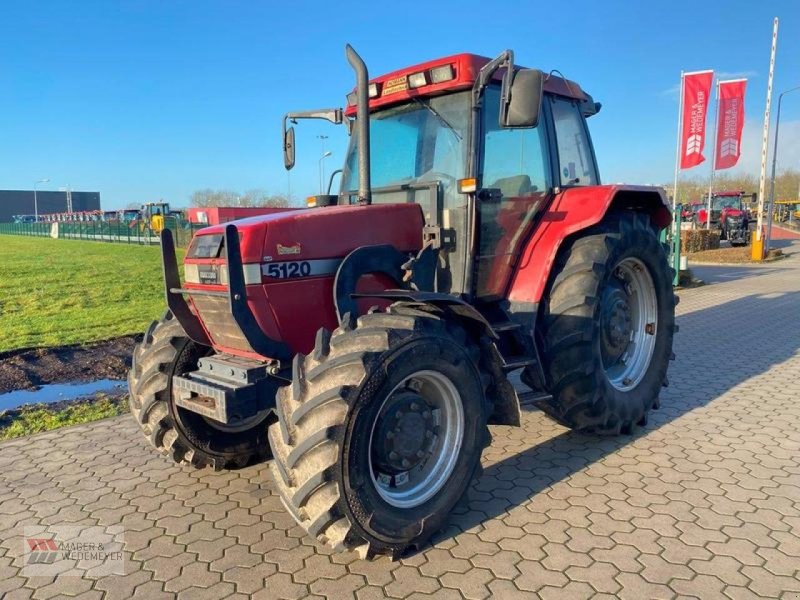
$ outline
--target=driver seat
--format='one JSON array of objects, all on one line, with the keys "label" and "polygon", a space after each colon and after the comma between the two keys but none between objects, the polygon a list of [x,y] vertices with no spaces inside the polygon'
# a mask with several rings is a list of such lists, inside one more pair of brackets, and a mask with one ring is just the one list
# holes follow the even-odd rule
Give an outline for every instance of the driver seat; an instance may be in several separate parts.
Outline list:
[{"label": "driver seat", "polygon": [[536,191],[535,186],[533,186],[530,177],[524,174],[513,176],[498,179],[489,187],[497,189],[500,189],[503,197],[507,198],[511,198],[527,196]]}]

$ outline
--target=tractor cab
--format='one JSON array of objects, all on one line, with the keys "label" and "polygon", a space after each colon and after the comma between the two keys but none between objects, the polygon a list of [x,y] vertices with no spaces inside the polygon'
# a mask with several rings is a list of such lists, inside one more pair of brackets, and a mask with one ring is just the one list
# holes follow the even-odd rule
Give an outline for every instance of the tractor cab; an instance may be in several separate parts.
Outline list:
[{"label": "tractor cab", "polygon": [[[442,261],[437,270],[437,291],[490,299],[502,297],[511,277],[513,260],[526,240],[526,233],[555,190],[599,184],[599,174],[585,118],[597,113],[600,107],[577,83],[532,69],[518,69],[515,78],[503,75],[509,68],[514,72],[512,52],[493,59],[465,53],[417,65],[373,79],[369,84],[370,204],[416,203],[422,209],[427,235],[439,247]],[[314,206],[364,204],[359,191],[359,154],[362,144],[355,91],[348,95],[342,119],[354,119],[348,126],[351,136],[338,195],[312,198]],[[512,87],[521,100],[511,107]]]},{"label": "tractor cab", "polygon": [[[745,194],[743,191],[716,191],[711,194],[710,209],[711,209],[710,218],[711,225],[719,226],[724,213],[725,216],[731,215],[740,216],[745,214],[744,200]],[[700,204],[700,208],[695,213],[700,224],[705,224],[708,220],[708,208],[709,204],[707,193]]]},{"label": "tractor cab", "polygon": [[742,199],[743,193],[730,193],[720,192],[712,196],[712,212],[719,212],[720,214],[724,211],[743,211],[743,204]]},{"label": "tractor cab", "polygon": [[165,219],[170,213],[170,207],[169,203],[162,202],[144,203],[140,211],[142,224],[143,228],[149,229],[156,234],[160,234],[165,227]]},{"label": "tractor cab", "polygon": [[143,204],[141,209],[142,213],[149,217],[158,215],[165,216],[170,213],[170,207],[169,203],[161,202],[156,202],[152,203],[147,203]]}]

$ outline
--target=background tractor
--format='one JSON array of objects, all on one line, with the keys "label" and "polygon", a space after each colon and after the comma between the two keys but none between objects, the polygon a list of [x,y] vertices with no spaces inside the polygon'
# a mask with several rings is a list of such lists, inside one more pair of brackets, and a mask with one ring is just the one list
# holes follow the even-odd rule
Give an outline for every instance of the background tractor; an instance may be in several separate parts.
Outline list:
[{"label": "background tractor", "polygon": [[348,46],[345,53],[358,81],[344,108],[288,113],[284,121],[285,167],[295,165],[294,129],[285,125],[303,118],[321,118],[346,126],[351,139],[338,194],[311,197],[309,209],[280,212],[209,227],[195,235],[184,260],[185,282],[180,281],[171,231],[161,234],[168,313],[150,327],[136,349],[129,378],[132,412],[150,443],[177,462],[217,468],[238,467],[271,455],[274,483],[288,511],[311,536],[333,548],[395,556],[420,545],[445,524],[452,508],[479,474],[482,449],[490,442],[488,423],[520,425],[520,400],[506,375],[518,370],[540,408],[567,427],[602,434],[625,433],[645,421],[665,382],[675,326],[672,274],[659,234],[672,220],[662,188],[601,184],[586,120],[601,108],[577,83],[538,70],[515,67],[511,50],[491,59],[465,53],[446,57],[370,79],[362,59]]},{"label": "background tractor", "polygon": [[174,211],[170,209],[169,203],[163,202],[144,203],[139,212],[139,220],[142,231],[149,230],[159,235],[165,228],[169,228],[171,224],[174,229],[176,219],[182,215],[181,211]]},{"label": "background tractor", "polygon": [[775,200],[774,216],[774,220],[778,222],[796,222],[800,221],[800,202],[793,200]]},{"label": "background tractor", "polygon": [[742,191],[722,191],[713,193],[711,197],[711,205],[710,222],[708,216],[708,202],[707,195],[702,206],[694,213],[695,227],[705,227],[709,224],[712,229],[720,230],[720,239],[729,241],[732,246],[743,246],[748,244],[750,239],[750,215],[744,204],[744,198],[751,198]]}]

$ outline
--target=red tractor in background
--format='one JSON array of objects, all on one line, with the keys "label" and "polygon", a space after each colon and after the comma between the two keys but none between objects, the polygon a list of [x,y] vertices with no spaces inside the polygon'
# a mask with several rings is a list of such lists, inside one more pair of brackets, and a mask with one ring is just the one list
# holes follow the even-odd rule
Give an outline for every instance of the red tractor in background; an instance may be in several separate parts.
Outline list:
[{"label": "red tractor in background", "polygon": [[708,196],[694,213],[694,218],[695,227],[717,229],[720,233],[720,239],[729,241],[732,246],[744,246],[748,244],[750,239],[750,214],[744,204],[744,198],[751,196],[742,191],[721,191],[712,193],[710,219],[708,209]]},{"label": "red tractor in background", "polygon": [[689,222],[696,221],[698,211],[703,207],[702,203],[696,202],[689,204],[683,204],[681,210],[681,220]]},{"label": "red tractor in background", "polygon": [[469,54],[449,56],[369,80],[366,65],[349,45],[345,51],[358,81],[346,108],[289,113],[284,121],[285,165],[294,165],[294,132],[285,122],[318,117],[346,125],[351,137],[339,194],[310,198],[311,208],[249,218],[200,230],[187,251],[182,285],[170,231],[161,234],[168,313],[150,327],[136,349],[129,379],[132,412],[151,444],[176,462],[218,468],[239,467],[271,455],[274,483],[288,511],[311,536],[333,548],[395,556],[420,545],[445,524],[451,510],[480,471],[481,452],[490,442],[488,423],[520,425],[520,399],[506,375],[519,369],[539,407],[567,427],[604,434],[627,433],[656,407],[672,353],[675,302],[666,252],[657,235],[672,221],[662,188],[601,184],[586,120],[601,108],[578,84],[542,71],[515,67],[511,50],[491,59]]}]

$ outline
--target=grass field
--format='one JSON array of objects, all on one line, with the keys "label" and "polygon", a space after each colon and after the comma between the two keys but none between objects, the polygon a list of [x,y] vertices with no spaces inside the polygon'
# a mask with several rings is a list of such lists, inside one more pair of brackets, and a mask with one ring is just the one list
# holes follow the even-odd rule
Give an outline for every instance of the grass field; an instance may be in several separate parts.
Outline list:
[{"label": "grass field", "polygon": [[[18,348],[52,346],[103,340],[126,334],[143,332],[147,325],[165,310],[159,248],[121,244],[1,235],[0,240],[0,352]],[[179,261],[183,254],[179,249]]]}]

